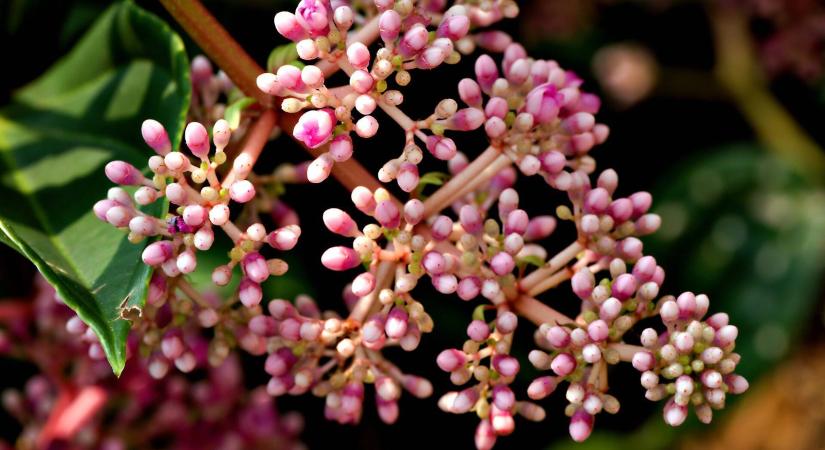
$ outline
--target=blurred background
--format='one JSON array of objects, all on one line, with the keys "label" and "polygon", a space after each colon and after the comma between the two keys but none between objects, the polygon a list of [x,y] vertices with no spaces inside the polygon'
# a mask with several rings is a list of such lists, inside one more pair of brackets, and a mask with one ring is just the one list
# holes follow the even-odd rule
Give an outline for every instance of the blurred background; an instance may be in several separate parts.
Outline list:
[{"label": "blurred background", "polygon": [[[536,57],[556,60],[585,79],[585,90],[598,93],[604,102],[597,119],[611,127],[610,139],[592,152],[600,168],[614,168],[620,175],[620,194],[646,189],[654,194],[654,210],[663,216],[662,230],[644,240],[646,248],[668,271],[664,291],[670,294],[690,290],[709,294],[713,311],[727,311],[740,330],[741,371],[751,382],[751,389],[706,427],[693,420],[674,430],[661,420],[661,406],[645,401],[636,371],[627,365],[611,371],[611,391],[623,404],[617,416],[599,415],[594,435],[583,445],[570,442],[561,394],[544,402],[549,417],[538,425],[519,420],[513,436],[499,439],[496,448],[663,449],[825,449],[825,344],[822,279],[825,255],[825,3],[813,0],[577,0],[521,1],[520,19],[501,24]],[[402,397],[400,421],[392,426],[383,425],[369,404],[360,425],[348,428],[323,420],[323,400],[308,396],[278,400],[278,411],[302,413],[305,431],[298,437],[310,448],[421,448],[427,446],[471,448],[475,417],[449,415],[436,409],[437,395],[425,401]],[[71,48],[109,3],[101,1],[0,0],[0,30],[5,64],[0,83],[0,105],[8,102],[13,91],[39,76]],[[304,231],[299,251],[289,254],[290,273],[267,286],[267,296],[292,298],[299,293],[311,294],[323,308],[343,308],[339,295],[351,274],[329,274],[316,262],[324,248],[339,243],[322,227],[321,212],[329,207],[349,205],[348,192],[330,182],[322,186],[291,186],[283,198],[297,210]],[[423,292],[418,295],[436,322],[435,332],[424,337],[421,347],[411,355],[389,354],[402,369],[428,377],[440,393],[449,388],[449,379],[433,364],[438,351],[461,344],[472,306]],[[261,65],[280,40],[271,23],[276,11],[295,8],[292,2],[265,0],[211,0],[204,3]],[[12,250],[0,247],[0,329],[12,323],[17,306],[38,296],[33,267]],[[7,410],[19,399],[8,392],[35,390],[26,383],[43,369],[37,362],[11,357],[0,359],[0,386],[6,411],[0,410],[0,440],[12,446],[28,424]],[[414,78],[412,89],[423,89],[428,95],[408,96],[403,108],[412,116],[429,111],[440,98],[455,96],[455,82],[470,73],[472,57],[455,67]],[[399,144],[398,135],[386,132],[358,150],[357,158],[374,171],[386,160],[385,146]],[[260,170],[270,170],[283,161],[299,162],[308,158],[291,140],[279,138],[261,162]],[[529,212],[554,212],[558,199],[537,185],[521,194]],[[236,363],[244,369],[241,384],[250,390],[267,382],[261,359],[245,356]],[[532,347],[530,326],[525,324],[516,344],[523,358]],[[177,28],[158,2],[137,1]],[[524,389],[535,374],[524,365],[521,382]],[[141,448],[169,446],[172,440],[158,439]],[[199,49],[181,32],[191,57]],[[569,294],[551,293],[541,299],[550,302]],[[135,427],[147,420],[137,413]],[[8,344],[0,333],[0,351]],[[471,139],[461,148],[473,149]]]}]

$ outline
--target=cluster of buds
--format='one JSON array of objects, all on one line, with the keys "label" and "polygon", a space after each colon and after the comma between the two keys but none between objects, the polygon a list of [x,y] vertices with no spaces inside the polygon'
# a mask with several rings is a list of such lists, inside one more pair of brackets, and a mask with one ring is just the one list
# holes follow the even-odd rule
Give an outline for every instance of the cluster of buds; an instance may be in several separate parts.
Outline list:
[{"label": "cluster of buds", "polygon": [[[256,79],[260,90],[283,98],[280,108],[289,113],[296,113],[306,109],[293,129],[293,136],[310,148],[317,148],[329,142],[329,149],[313,161],[307,173],[309,181],[317,183],[327,178],[334,163],[348,160],[353,154],[352,131],[360,138],[370,138],[376,135],[379,125],[372,113],[378,108],[404,122],[406,142],[400,157],[390,160],[378,175],[383,182],[399,178],[399,186],[409,193],[417,183],[417,165],[423,158],[423,151],[414,141],[417,137],[436,158],[449,161],[456,153],[455,143],[442,135],[448,129],[467,131],[480,127],[484,120],[484,114],[476,108],[457,109],[455,101],[440,104],[429,118],[413,123],[397,107],[403,103],[403,93],[389,86],[390,81],[402,88],[410,83],[412,69],[435,69],[443,63],[456,64],[461,58],[461,53],[471,53],[478,42],[488,46],[501,47],[509,42],[509,38],[498,32],[470,34],[471,28],[487,26],[504,17],[514,17],[519,11],[514,1],[501,0],[485,5],[456,5],[444,11],[445,2],[380,1],[370,5],[365,17],[358,17],[350,5],[336,6],[323,0],[301,0],[295,13],[281,12],[275,16],[275,25],[279,33],[295,42],[298,56],[307,61],[321,59],[323,64],[310,65],[301,69],[288,65],[280,67],[275,74],[265,72]],[[348,32],[356,22],[370,20],[358,33],[382,39],[384,46],[373,54],[361,40],[348,38]],[[341,69],[349,76],[349,85],[332,88],[326,86],[325,79],[331,72],[328,68]],[[431,130],[429,137],[421,130]]]},{"label": "cluster of buds", "polygon": [[642,372],[641,384],[647,390],[646,397],[653,401],[668,399],[664,411],[664,421],[673,426],[679,425],[686,420],[689,405],[693,405],[697,418],[704,423],[711,423],[713,409],[724,409],[727,394],[739,394],[748,389],[748,381],[734,372],[741,357],[734,351],[738,328],[729,324],[728,314],[718,313],[702,320],[708,310],[709,300],[706,295],[684,292],[676,298],[669,296],[660,299],[659,313],[668,330],[661,334],[650,328],[644,330],[641,336],[642,343],[646,350],[635,353],[632,360],[633,367]]},{"label": "cluster of buds", "polygon": [[[262,390],[245,391],[239,357],[228,357],[209,369],[205,376],[189,377],[174,375],[159,377],[152,373],[152,365],[140,360],[128,365],[121,378],[115,378],[106,362],[96,355],[85,339],[76,338],[85,328],[69,308],[62,304],[53,289],[42,278],[36,277],[34,300],[3,299],[8,312],[0,323],[0,334],[6,344],[0,348],[0,353],[31,362],[42,371],[28,379],[22,390],[8,389],[2,395],[2,407],[24,426],[16,442],[19,448],[40,448],[65,445],[77,449],[100,449],[115,450],[147,447],[177,449],[195,448],[218,449],[234,448],[299,449],[304,447],[296,438],[303,425],[303,419],[297,414],[279,415],[272,398]],[[139,352],[140,332],[131,335],[128,348],[129,352]]]},{"label": "cluster of buds", "polygon": [[500,309],[495,320],[489,323],[484,320],[484,310],[486,306],[481,305],[474,314],[475,319],[468,325],[467,334],[469,338],[464,344],[462,349],[447,349],[438,354],[437,363],[442,370],[450,373],[450,378],[454,385],[463,385],[473,379],[477,383],[460,391],[448,392],[441,397],[438,403],[440,408],[446,412],[457,414],[474,412],[480,419],[475,436],[475,443],[478,449],[489,449],[493,447],[498,436],[510,435],[515,429],[514,415],[518,414],[532,421],[542,421],[546,415],[544,409],[532,402],[516,400],[516,394],[510,387],[520,369],[520,362],[509,354],[518,321],[516,314]]},{"label": "cluster of buds", "polygon": [[299,296],[293,304],[284,300],[272,300],[268,305],[269,315],[259,315],[249,322],[250,331],[266,339],[270,352],[265,363],[265,371],[272,377],[267,386],[267,392],[275,397],[286,394],[298,395],[311,391],[314,395],[326,397],[325,414],[327,418],[343,424],[360,422],[365,384],[375,384],[377,409],[381,420],[391,424],[397,420],[399,412],[397,401],[403,388],[418,398],[428,397],[432,392],[432,386],[428,381],[419,377],[402,373],[398,368],[383,358],[379,351],[384,346],[397,345],[408,351],[416,348],[421,335],[415,324],[407,325],[411,317],[425,315],[419,303],[413,300],[393,299],[391,293],[381,292],[381,301],[384,306],[360,327],[354,320],[340,318],[332,312],[321,313],[313,300],[306,296]]},{"label": "cluster of buds", "polygon": [[[283,166],[272,175],[254,175],[252,168],[274,126],[274,111],[264,111],[247,131],[249,135],[222,182],[217,178],[232,133],[226,120],[214,121],[212,137],[217,152],[210,158],[209,134],[203,125],[191,122],[183,135],[199,166],[182,152],[174,152],[163,126],[150,120],[144,123],[143,138],[159,154],[150,158],[151,180],[126,162],[111,162],[106,173],[117,184],[138,186],[133,198],[122,188],[111,189],[109,198],[94,205],[97,216],[129,231],[131,241],[158,236],[143,252],[144,263],[157,267],[146,309],[136,323],[145,337],[139,350],[150,358],[150,372],[162,376],[171,362],[184,371],[205,360],[216,366],[228,357],[231,341],[254,355],[268,354],[263,370],[271,377],[265,391],[274,396],[310,393],[325,398],[325,416],[343,424],[357,423],[361,418],[366,384],[374,384],[380,419],[391,424],[399,417],[398,400],[404,388],[416,397],[429,397],[433,388],[427,380],[403,373],[381,351],[394,345],[411,352],[434,324],[414,290],[425,276],[439,293],[478,303],[463,348],[444,350],[436,361],[456,385],[475,384],[440,397],[439,406],[450,413],[477,413],[476,447],[487,450],[515,428],[515,415],[542,421],[545,409],[529,401],[519,401],[513,382],[522,365],[510,353],[519,316],[537,326],[530,363],[554,374],[537,378],[526,391],[531,400],[541,400],[566,381],[571,437],[580,442],[591,434],[596,413],[617,413],[620,402],[607,392],[608,365],[629,362],[644,372],[643,383],[651,400],[674,394],[664,411],[667,422],[676,426],[690,401],[703,419],[723,404],[725,392],[743,392],[748,383],[731,373],[739,357],[732,353],[735,332],[720,315],[698,323],[707,310],[707,297],[673,301],[658,296],[665,272],[644,250],[640,237],[657,230],[661,218],[649,212],[653,198],[644,191],[620,198],[614,170],[597,171],[591,150],[609,136],[608,126],[595,122],[601,100],[581,90],[582,79],[551,60],[535,59],[501,31],[477,31],[517,12],[514,1],[464,2],[448,7],[445,1],[373,0],[352,7],[337,1],[301,0],[295,14],[283,12],[274,17],[277,30],[295,43],[299,57],[315,65],[281,67],[257,77],[257,85],[287,113],[300,115],[291,134],[317,157],[304,167]],[[343,292],[350,313],[345,317],[321,309],[307,296],[263,303],[261,283],[286,271],[286,262],[261,255],[266,244],[279,251],[293,249],[301,232],[290,209],[270,197],[272,183],[325,181],[338,161],[359,169],[358,181],[343,175],[356,209],[374,221],[361,228],[343,209],[333,208],[322,213],[326,229],[353,242],[325,250],[320,263],[334,272],[362,268]],[[500,66],[489,54],[476,57],[473,78],[462,79],[457,87],[459,102],[450,98],[438,101],[432,114],[420,120],[411,119],[400,108],[413,71],[455,62],[479,48],[502,54]],[[227,302],[199,293],[180,276],[195,270],[197,252],[211,249],[214,227],[221,227],[233,242],[229,263],[213,270],[212,279],[218,286],[229,284],[233,267],[240,264],[243,275],[237,293]],[[371,138],[379,132],[375,111],[380,108],[406,135],[399,156],[387,161],[372,181],[353,158],[354,137]],[[570,202],[532,216],[519,207],[517,176],[539,176],[551,189],[565,193]],[[447,164],[450,174],[432,195],[425,197],[418,167],[423,158],[423,148]],[[581,302],[580,312],[571,319],[536,297],[567,282]],[[642,348],[623,342],[624,335],[639,321],[660,314],[668,330],[661,338],[646,330]],[[170,325],[169,316],[215,330],[215,340],[201,347]],[[575,240],[552,256],[541,242],[556,231],[557,219],[575,225]],[[471,133],[487,139],[486,148],[472,160],[448,134]],[[150,204],[163,196],[176,208],[164,222],[133,206]],[[238,218],[251,219],[243,231],[229,219],[231,201],[247,206]],[[271,210],[278,228],[268,234],[256,213]],[[401,202],[379,183],[394,182],[410,198]],[[343,87],[326,85],[338,69],[350,77]],[[483,313],[496,310],[496,318],[488,323]],[[659,385],[659,374],[677,382]],[[380,39],[384,45],[373,53],[371,43]],[[246,308],[232,307],[237,298]]]},{"label": "cluster of buds", "polygon": [[[215,240],[214,227],[222,228],[235,244],[229,254],[230,263],[215,268],[211,278],[217,286],[225,286],[231,281],[233,268],[239,264],[244,275],[237,292],[242,303],[250,308],[258,305],[262,299],[261,284],[271,276],[284,275],[288,265],[281,259],[266,259],[260,254],[261,247],[267,244],[274,249],[284,251],[293,249],[300,234],[300,228],[294,225],[282,227],[268,233],[264,225],[258,222],[251,224],[242,232],[230,219],[230,202],[242,204],[252,201],[256,195],[255,185],[247,179],[253,167],[249,156],[242,153],[235,159],[232,170],[225,176],[222,183],[218,178],[217,169],[226,162],[225,148],[229,142],[231,133],[228,122],[222,119],[215,123],[212,135],[215,151],[211,158],[209,133],[203,125],[197,122],[189,122],[184,133],[186,146],[198,163],[194,163],[184,152],[172,151],[168,135],[161,123],[151,120],[144,121],[142,132],[145,142],[158,154],[149,158],[148,164],[153,174],[151,179],[146,177],[135,167],[125,161],[112,161],[106,165],[106,175],[112,182],[124,186],[138,186],[133,199],[122,187],[110,188],[108,198],[95,204],[94,211],[99,218],[118,228],[128,229],[130,242],[139,242],[148,237],[161,237],[147,246],[142,255],[144,263],[160,268],[167,277],[172,278],[193,272],[197,266],[197,252],[210,250]],[[176,208],[166,219],[160,219],[141,211],[137,206],[146,206],[164,198]]]}]

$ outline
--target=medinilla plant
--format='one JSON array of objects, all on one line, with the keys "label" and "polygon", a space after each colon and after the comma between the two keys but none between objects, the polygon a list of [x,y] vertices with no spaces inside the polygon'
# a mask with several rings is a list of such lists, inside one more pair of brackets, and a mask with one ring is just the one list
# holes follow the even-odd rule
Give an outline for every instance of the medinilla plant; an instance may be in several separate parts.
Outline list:
[{"label": "medinilla plant", "polygon": [[[552,60],[536,59],[497,26],[517,16],[520,7],[513,1],[370,0],[356,1],[301,0],[294,11],[274,14],[275,30],[293,43],[274,52],[263,70],[197,0],[160,1],[206,55],[188,60],[180,39],[163,22],[128,2],[113,5],[63,61],[17,94],[2,116],[1,239],[32,260],[63,302],[78,313],[68,331],[89,341],[88,356],[107,359],[116,374],[134,363],[156,380],[208,366],[220,368],[238,351],[265,356],[266,392],[272,396],[309,394],[324,398],[324,416],[345,425],[360,422],[366,386],[373,385],[379,418],[390,424],[398,419],[401,392],[424,398],[434,394],[429,380],[401,370],[386,348],[414,352],[421,341],[440,331],[427,311],[432,302],[471,302],[474,308],[463,339],[431,361],[446,373],[457,390],[438,393],[438,406],[448,413],[477,415],[474,444],[484,450],[515,430],[516,417],[542,422],[547,414],[539,401],[559,390],[564,393],[571,438],[587,440],[600,413],[619,414],[620,401],[609,392],[609,367],[624,362],[638,370],[645,397],[664,403],[663,421],[676,427],[692,412],[706,424],[731,394],[744,393],[749,383],[737,373],[736,329],[725,312],[708,315],[710,300],[704,293],[660,293],[666,272],[639,240],[661,227],[649,192],[621,192],[615,170],[597,168],[598,146],[608,139],[609,128],[595,119],[602,104],[577,75]],[[318,213],[325,227],[341,241],[316,257],[326,269],[353,273],[342,299],[348,313],[341,316],[331,298],[317,301],[303,294],[288,299],[266,298],[262,284],[288,274],[287,256],[301,240],[300,217],[280,196],[290,184],[311,183],[319,198],[336,181],[349,190],[352,202]],[[304,146],[314,159],[304,164],[281,164],[275,171],[256,167],[269,142],[280,130]],[[405,97],[432,97],[429,85],[416,82],[422,71],[455,72],[469,68],[446,99],[432,98],[427,113],[405,112]],[[359,148],[384,133],[398,137],[381,146],[383,165],[375,175],[358,163]],[[524,363],[542,372],[525,390],[512,385]],[[548,199],[539,211],[520,209],[520,195]],[[546,193],[526,192],[520,178],[539,179]],[[519,341],[517,328],[531,327],[534,342]],[[553,303],[578,301],[573,315]],[[215,287],[191,282],[206,271]]]}]

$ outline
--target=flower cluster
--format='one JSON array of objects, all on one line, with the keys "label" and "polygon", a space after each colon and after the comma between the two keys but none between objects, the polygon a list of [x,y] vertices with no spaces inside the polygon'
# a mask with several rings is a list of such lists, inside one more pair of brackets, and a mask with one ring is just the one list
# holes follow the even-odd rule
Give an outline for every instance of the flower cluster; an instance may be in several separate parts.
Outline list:
[{"label": "flower cluster", "polygon": [[[72,337],[83,332],[82,322],[56,296],[54,290],[38,276],[33,301],[8,299],[2,300],[10,314],[4,315],[0,335],[5,343],[0,352],[33,363],[41,371],[27,381],[22,391],[7,389],[2,396],[3,408],[25,426],[16,444],[22,448],[45,448],[64,444],[76,449],[95,449],[157,448],[163,442],[163,448],[177,449],[196,448],[245,448],[298,449],[304,446],[295,439],[302,427],[302,418],[294,414],[279,416],[272,399],[261,389],[248,392],[244,389],[241,365],[237,357],[226,358],[205,372],[192,377],[173,375],[158,377],[151,365],[138,361],[131,363],[119,379],[115,379],[109,367],[100,357],[95,343]],[[141,333],[133,333],[128,350],[137,351]],[[199,345],[198,354],[204,353],[203,345]]]},{"label": "flower cluster", "polygon": [[[274,17],[277,31],[295,43],[299,57],[315,65],[281,67],[257,77],[257,87],[274,98],[284,113],[298,115],[290,135],[317,157],[306,166],[284,166],[270,175],[254,174],[253,167],[275,125],[275,111],[246,113],[247,129],[233,132],[222,118],[212,124],[213,156],[206,126],[191,122],[183,135],[190,155],[172,151],[169,137],[159,124],[147,120],[143,130],[146,141],[158,154],[150,158],[151,180],[126,162],[110,162],[105,172],[117,184],[138,186],[133,199],[123,188],[113,188],[108,198],[94,206],[99,218],[129,231],[131,241],[158,237],[143,251],[144,262],[156,268],[149,300],[134,325],[144,333],[139,353],[150,358],[149,372],[162,376],[171,361],[184,372],[197,366],[197,345],[174,322],[215,329],[205,360],[215,366],[226,360],[233,343],[254,355],[267,355],[263,369],[271,377],[265,391],[274,396],[310,393],[325,398],[326,417],[348,425],[361,419],[366,384],[374,384],[378,414],[388,424],[399,418],[398,400],[404,388],[416,397],[428,397],[433,389],[428,380],[401,372],[381,351],[393,345],[412,352],[434,325],[418,288],[424,279],[440,294],[478,303],[463,346],[442,351],[435,362],[461,390],[442,394],[438,404],[445,412],[478,414],[475,445],[482,450],[514,431],[516,415],[538,421],[546,417],[543,407],[521,398],[515,378],[522,364],[512,353],[518,324],[534,323],[536,348],[528,360],[541,371],[553,371],[536,379],[525,391],[530,400],[540,401],[566,382],[571,437],[580,442],[591,434],[596,413],[619,411],[619,400],[608,392],[608,366],[628,361],[643,372],[642,383],[652,401],[672,396],[664,409],[667,423],[680,424],[690,402],[704,421],[710,419],[710,409],[723,406],[725,393],[743,393],[748,382],[734,374],[736,329],[720,314],[700,323],[709,306],[706,296],[659,297],[665,273],[639,240],[661,225],[646,191],[621,196],[615,170],[597,171],[591,151],[608,138],[609,128],[595,120],[601,100],[582,89],[583,80],[554,61],[533,58],[507,35],[487,27],[518,12],[513,1],[467,2],[374,0],[354,3],[320,0],[300,0],[295,13],[281,12]],[[293,213],[270,195],[275,184],[324,181],[340,161],[342,170],[358,170],[358,175],[336,176],[350,189],[353,206],[371,221],[362,227],[345,209],[329,208],[322,215],[327,230],[352,241],[328,249],[319,257],[323,266],[334,271],[359,270],[342,294],[349,312],[345,317],[301,294],[292,302],[275,298],[263,306],[262,282],[287,270],[283,260],[262,256],[267,245],[280,252],[294,247],[300,233]],[[476,56],[472,76],[457,82],[457,98],[436,101],[432,115],[413,120],[400,108],[413,71],[441,68],[479,49],[493,53]],[[183,277],[195,269],[198,251],[210,251],[217,226],[233,240],[229,263],[213,270],[212,279],[219,286],[227,285],[237,264],[243,274],[237,292],[225,300],[201,293]],[[404,142],[372,180],[352,155],[358,140],[377,136],[379,107],[404,133]],[[520,175],[538,179],[567,200],[531,213],[520,207]],[[450,170],[434,194],[423,196],[422,147]],[[579,312],[571,318],[539,300],[546,291],[568,285],[580,302]],[[639,321],[659,315],[666,332],[644,331],[641,346],[625,343],[624,338]],[[166,198],[175,209],[163,220],[150,216],[138,207]],[[574,241],[557,248],[546,239],[568,222],[574,230]],[[462,133],[487,140],[480,153],[458,148]],[[272,211],[276,228],[270,232],[258,218],[258,211]],[[241,204],[242,228],[230,220],[230,203]],[[222,181],[217,177],[228,153],[237,154]],[[330,85],[338,69],[349,77],[343,86]],[[392,181],[407,198],[402,201],[393,195]]]}]

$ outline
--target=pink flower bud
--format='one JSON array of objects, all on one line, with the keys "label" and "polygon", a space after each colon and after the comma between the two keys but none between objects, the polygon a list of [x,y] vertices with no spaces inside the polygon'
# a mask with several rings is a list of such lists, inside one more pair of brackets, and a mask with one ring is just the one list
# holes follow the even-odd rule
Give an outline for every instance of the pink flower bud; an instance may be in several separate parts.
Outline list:
[{"label": "pink flower bud", "polygon": [[350,77],[350,85],[357,93],[365,94],[371,91],[373,87],[374,81],[370,73],[364,70],[355,70]]},{"label": "pink flower bud", "polygon": [[632,366],[641,372],[643,372],[650,370],[654,367],[655,363],[655,358],[652,353],[646,351],[642,352],[638,352],[634,355],[632,359]]},{"label": "pink flower bud", "polygon": [[375,211],[376,203],[373,194],[368,188],[361,186],[357,186],[352,190],[351,197],[353,203],[358,209],[366,214],[371,214]]},{"label": "pink flower bud", "polygon": [[599,319],[592,322],[588,325],[587,331],[590,338],[595,342],[601,342],[607,339],[609,332],[609,328],[607,324],[604,320]]},{"label": "pink flower bud", "polygon": [[198,227],[206,221],[207,217],[207,210],[203,207],[199,205],[189,205],[185,207],[182,215],[184,223],[192,227]]},{"label": "pink flower bud", "polygon": [[569,427],[569,432],[572,439],[577,442],[582,442],[590,436],[593,428],[593,416],[583,410],[579,410],[574,413],[571,419]]},{"label": "pink flower bud", "polygon": [[518,319],[517,315],[509,311],[505,311],[500,313],[496,320],[496,328],[500,333],[505,334],[509,334],[515,331],[518,323]]},{"label": "pink flower bud", "polygon": [[104,222],[107,221],[106,214],[110,209],[116,206],[121,206],[118,202],[107,199],[97,201],[93,207],[93,210],[97,218]]},{"label": "pink flower bud", "polygon": [[494,273],[500,276],[510,273],[514,269],[515,265],[515,261],[511,255],[505,252],[500,252],[494,256],[490,262],[490,266]]},{"label": "pink flower bud", "polygon": [[392,339],[400,339],[407,333],[409,316],[403,308],[395,307],[388,314],[385,326],[385,331],[387,336]]},{"label": "pink flower bud", "polygon": [[399,53],[406,58],[413,56],[424,48],[427,43],[429,38],[429,34],[426,28],[420,23],[414,25],[405,33],[398,46]]},{"label": "pink flower bud", "polygon": [[453,139],[432,135],[427,137],[426,147],[432,155],[441,160],[450,160],[456,155],[457,149]]},{"label": "pink flower bud", "polygon": [[455,275],[449,274],[442,274],[440,275],[432,276],[431,280],[434,287],[437,291],[441,293],[446,295],[454,293],[457,289],[458,283],[457,279]]},{"label": "pink flower bud", "polygon": [[538,86],[529,92],[525,99],[525,103],[521,111],[531,114],[536,122],[540,124],[546,124],[555,120],[559,112],[559,106],[555,98],[557,93],[556,86],[549,83]]},{"label": "pink flower bud", "polygon": [[263,297],[263,293],[259,284],[247,278],[243,278],[240,283],[238,290],[239,299],[244,306],[251,308],[259,305]]},{"label": "pink flower bud", "polygon": [[400,167],[396,179],[399,186],[404,192],[411,192],[418,186],[419,180],[419,174],[417,166],[411,163],[403,163]]},{"label": "pink flower bud", "polygon": [[147,246],[142,253],[142,259],[145,264],[152,266],[157,266],[170,258],[173,254],[173,244],[169,241],[157,241]]},{"label": "pink flower bud", "polygon": [[524,234],[529,223],[529,217],[525,211],[520,209],[515,209],[508,213],[505,223],[504,231],[505,235],[516,233],[520,235]]},{"label": "pink flower bud", "polygon": [[400,224],[400,211],[394,201],[390,200],[385,200],[378,203],[375,209],[374,216],[377,221],[385,228],[397,228]]},{"label": "pink flower bud", "polygon": [[184,133],[186,145],[194,155],[204,160],[208,155],[210,148],[209,135],[205,127],[201,124],[197,122],[190,122],[187,126]]},{"label": "pink flower bud", "polygon": [[309,31],[312,37],[318,37],[329,33],[328,2],[320,0],[301,0],[296,10],[296,17],[301,24]]},{"label": "pink flower bud", "polygon": [[618,317],[621,312],[622,304],[617,298],[611,297],[606,300],[602,303],[600,307],[599,316],[601,319],[609,322]]},{"label": "pink flower bud", "polygon": [[259,75],[256,79],[256,85],[261,91],[270,95],[282,95],[282,87],[278,80],[276,75],[271,73],[264,73]]},{"label": "pink flower bud", "polygon": [[251,182],[247,180],[236,180],[230,187],[230,198],[239,203],[245,203],[251,201],[256,195],[255,189]]},{"label": "pink flower bud", "polygon": [[460,222],[464,231],[471,234],[475,234],[481,231],[482,227],[482,218],[476,206],[468,204],[462,207],[459,213]]},{"label": "pink flower bud", "polygon": [[394,41],[399,35],[401,27],[401,17],[397,12],[391,9],[388,9],[382,13],[379,19],[379,32],[382,39],[386,42]]},{"label": "pink flower bud", "polygon": [[267,235],[266,242],[272,247],[278,250],[286,251],[294,248],[301,234],[301,228],[296,225],[287,225],[276,230]]},{"label": "pink flower bud", "polygon": [[214,284],[218,286],[224,286],[228,284],[231,280],[232,274],[231,270],[228,266],[222,265],[217,267],[213,270],[211,278]]},{"label": "pink flower bud", "polygon": [[457,293],[459,297],[463,300],[468,301],[473,299],[479,295],[481,287],[481,281],[476,277],[464,277],[459,283],[457,287]]},{"label": "pink flower bud", "polygon": [[610,203],[610,198],[608,192],[602,188],[595,188],[588,192],[585,196],[583,207],[586,213],[601,214],[605,213]]},{"label": "pink flower bud", "polygon": [[499,97],[491,97],[488,101],[485,107],[485,115],[488,117],[497,117],[501,119],[504,119],[509,111],[509,106],[506,99]]},{"label": "pink flower bud", "polygon": [[458,110],[452,118],[448,122],[450,127],[460,131],[471,131],[480,127],[486,119],[485,114],[482,110],[470,107],[471,108],[465,108]]},{"label": "pink flower bud", "polygon": [[348,237],[354,237],[360,234],[356,222],[345,212],[336,208],[326,209],[323,215],[323,222],[328,229],[334,233]]},{"label": "pink flower bud", "polygon": [[274,23],[277,31],[283,36],[290,40],[297,42],[307,37],[308,35],[306,31],[301,25],[295,15],[291,13],[282,11],[277,14],[274,19]]},{"label": "pink flower bud", "polygon": [[497,434],[489,419],[482,419],[479,423],[474,435],[474,442],[477,450],[491,450],[495,444],[497,436]]},{"label": "pink flower bud", "polygon": [[318,148],[329,140],[332,134],[334,127],[337,122],[333,110],[328,108],[317,110],[311,110],[302,114],[293,130],[293,136],[310,148]]},{"label": "pink flower bud", "polygon": [[453,41],[461,39],[469,32],[470,22],[467,16],[461,15],[453,15],[455,16],[446,17],[439,26],[436,33],[438,37],[446,37]]},{"label": "pink flower bud", "polygon": [[350,64],[359,69],[366,69],[370,61],[370,53],[366,45],[360,42],[354,42],[347,47],[346,53]]},{"label": "pink flower bud", "polygon": [[644,256],[635,263],[633,268],[632,273],[640,282],[646,282],[651,280],[655,272],[657,265],[655,258],[648,256]]},{"label": "pink flower bud", "polygon": [[414,225],[418,224],[423,218],[424,207],[423,202],[417,199],[410,199],[404,206],[404,219],[407,224]]},{"label": "pink flower bud", "polygon": [[436,362],[440,369],[446,372],[452,372],[462,367],[467,361],[467,357],[465,353],[457,349],[448,349],[441,352],[438,356]]},{"label": "pink flower bud", "polygon": [[576,361],[570,354],[566,353],[560,353],[555,357],[551,363],[551,368],[558,376],[564,377],[568,375],[574,371],[576,367]]},{"label": "pink flower bud", "polygon": [[105,174],[113,183],[121,185],[131,185],[135,186],[141,184],[144,178],[140,171],[132,165],[123,161],[110,161],[105,167]]},{"label": "pink flower bud", "polygon": [[344,271],[358,266],[362,262],[356,251],[348,247],[338,246],[330,248],[324,252],[321,258],[321,261],[324,266],[331,270],[338,271]]},{"label": "pink flower bud", "polygon": [[589,269],[584,268],[576,272],[571,279],[571,283],[572,289],[577,296],[582,299],[588,299],[592,293],[595,286],[595,278]]},{"label": "pink flower bud", "polygon": [[144,140],[152,149],[160,155],[163,156],[171,151],[171,144],[166,130],[159,122],[151,119],[147,119],[142,124],[141,129],[141,133]]},{"label": "pink flower bud", "polygon": [[458,89],[461,100],[469,106],[478,108],[482,106],[482,96],[480,87],[475,81],[469,78],[463,78],[458,85]]},{"label": "pink flower bud", "polygon": [[639,192],[632,194],[629,198],[633,205],[633,215],[630,217],[633,219],[640,217],[647,212],[652,204],[652,197],[650,193],[646,192]]},{"label": "pink flower bud", "polygon": [[687,406],[682,406],[675,403],[673,399],[669,400],[664,408],[663,413],[664,419],[667,424],[674,427],[681,425],[687,419]]},{"label": "pink flower bud", "polygon": [[527,393],[528,397],[534,400],[539,400],[544,398],[551,394],[556,389],[557,385],[556,379],[551,376],[544,376],[536,379],[528,386]]},{"label": "pink flower bud", "polygon": [[492,360],[493,366],[497,372],[499,372],[502,376],[509,377],[515,376],[518,372],[520,368],[520,365],[517,359],[508,355],[495,355]]},{"label": "pink flower bud", "polygon": [[242,266],[245,276],[255,283],[261,283],[268,279],[270,274],[266,261],[258,252],[251,252],[244,256],[242,262]]},{"label": "pink flower bud", "polygon": [[353,147],[352,140],[348,134],[341,134],[332,139],[329,149],[329,153],[333,160],[337,162],[342,162],[350,159],[353,153]]},{"label": "pink flower bud", "polygon": [[193,250],[189,249],[177,256],[176,264],[178,269],[181,273],[186,274],[193,272],[197,266],[197,260]]},{"label": "pink flower bud", "polygon": [[498,70],[492,58],[488,54],[483,54],[476,60],[475,67],[475,72],[478,83],[485,92],[488,92],[499,75]]},{"label": "pink flower bud", "polygon": [[328,153],[324,153],[316,158],[307,168],[306,176],[308,181],[312,183],[320,183],[327,179],[333,167],[334,163],[332,156]]},{"label": "pink flower bud", "polygon": [[356,133],[359,137],[366,138],[370,138],[374,136],[378,131],[379,125],[377,121],[373,116],[367,115],[358,120],[355,125],[355,129]]}]

